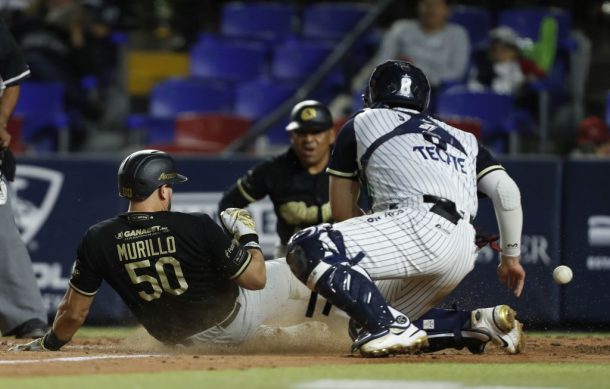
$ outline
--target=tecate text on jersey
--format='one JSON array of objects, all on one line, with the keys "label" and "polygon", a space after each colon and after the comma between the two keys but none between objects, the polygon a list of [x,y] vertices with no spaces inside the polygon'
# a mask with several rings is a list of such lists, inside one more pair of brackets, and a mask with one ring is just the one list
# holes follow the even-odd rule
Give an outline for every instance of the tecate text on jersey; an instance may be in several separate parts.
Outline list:
[{"label": "tecate text on jersey", "polygon": [[448,165],[452,165],[456,171],[460,172],[465,174],[467,172],[464,169],[465,159],[456,157],[450,154],[446,151],[441,148],[434,146],[414,146],[412,151],[416,151],[426,160],[430,160],[442,162]]}]

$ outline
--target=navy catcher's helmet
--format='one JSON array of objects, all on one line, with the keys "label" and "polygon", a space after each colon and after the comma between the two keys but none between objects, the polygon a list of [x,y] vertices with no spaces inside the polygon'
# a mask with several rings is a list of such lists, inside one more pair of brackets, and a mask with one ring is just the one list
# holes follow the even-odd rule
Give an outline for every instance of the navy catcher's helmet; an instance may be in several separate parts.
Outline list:
[{"label": "navy catcher's helmet", "polygon": [[417,67],[407,62],[396,60],[389,60],[377,66],[370,77],[369,82],[364,95],[364,102],[366,107],[374,107],[377,103],[386,104],[392,106],[397,106],[414,109],[418,111],[423,112],[427,109],[430,97],[430,85],[424,73]]},{"label": "navy catcher's helmet", "polygon": [[159,187],[166,184],[170,186],[187,181],[187,177],[176,173],[174,159],[168,154],[162,151],[156,150],[142,150],[131,154],[124,159],[121,164],[118,171],[118,180],[119,196],[127,198],[131,200],[144,200]]},{"label": "navy catcher's helmet", "polygon": [[305,100],[295,105],[291,111],[290,122],[286,128],[287,131],[300,130],[312,131],[316,132],[330,130],[333,126],[333,120],[330,110],[323,104],[315,100]]}]

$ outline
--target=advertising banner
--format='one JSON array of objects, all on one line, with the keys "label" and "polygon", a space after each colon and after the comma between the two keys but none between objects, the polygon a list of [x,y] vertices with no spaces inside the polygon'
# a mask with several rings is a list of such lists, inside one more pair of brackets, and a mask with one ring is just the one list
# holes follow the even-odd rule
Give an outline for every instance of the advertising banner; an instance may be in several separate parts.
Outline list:
[{"label": "advertising banner", "polygon": [[[471,309],[481,307],[489,307],[501,304],[509,304],[518,311],[518,317],[528,323],[558,323],[560,309],[559,288],[552,280],[552,271],[560,262],[560,238],[561,162],[557,159],[542,159],[544,160],[503,161],[503,165],[520,188],[524,217],[521,260],[526,272],[526,282],[521,298],[515,298],[505,285],[499,283],[496,271],[499,261],[498,254],[487,246],[479,255],[474,269],[456,290],[444,303],[449,306],[455,303],[461,309]],[[478,214],[474,224],[486,231],[496,233],[498,229],[491,199],[481,199]]]},{"label": "advertising banner", "polygon": [[610,295],[608,288],[610,277],[610,162],[595,160],[572,160],[565,163],[565,172],[564,215],[563,254],[564,264],[572,268],[575,277],[570,283],[564,286],[564,309],[565,319],[572,322],[606,324],[610,324]]}]

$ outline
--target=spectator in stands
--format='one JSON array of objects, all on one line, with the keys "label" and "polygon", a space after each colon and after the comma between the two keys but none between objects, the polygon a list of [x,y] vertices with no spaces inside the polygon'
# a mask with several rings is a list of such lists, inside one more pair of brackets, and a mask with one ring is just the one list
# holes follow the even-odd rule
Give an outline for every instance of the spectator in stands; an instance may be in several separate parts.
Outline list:
[{"label": "spectator in stands", "polygon": [[409,61],[421,68],[427,76],[433,89],[448,83],[462,81],[466,74],[470,52],[470,42],[466,31],[463,27],[447,22],[451,11],[446,0],[419,0],[418,7],[418,20],[401,19],[396,21],[384,35],[381,46],[374,59],[359,74],[352,85],[354,91],[361,90],[366,77],[374,66],[389,59],[397,59]]},{"label": "spectator in stands", "polygon": [[512,94],[515,98],[516,106],[525,108],[532,112],[537,110],[537,94],[531,87],[531,83],[545,77],[545,72],[533,61],[521,55],[519,44],[519,36],[511,28],[503,26],[492,30],[489,35],[490,43],[487,51],[474,56],[474,65],[470,75],[469,86],[474,89],[482,87],[487,87],[500,94]]},{"label": "spectator in stands", "polygon": [[[20,42],[28,63],[32,70],[32,79],[36,81],[61,83],[65,86],[66,94],[66,101],[71,129],[84,130],[88,129],[88,123],[99,119],[101,115],[101,107],[98,100],[93,98],[94,94],[87,93],[81,82],[84,76],[92,73],[96,61],[88,44],[86,29],[90,26],[84,7],[77,0],[38,0],[32,6],[23,22],[17,27],[20,32]],[[78,132],[72,131],[72,139],[79,140],[74,136]],[[80,134],[86,133],[81,130]]]},{"label": "spectator in stands", "polygon": [[578,134],[576,140],[576,146],[572,152],[572,155],[589,155],[608,158],[610,155],[610,130],[600,117],[595,116],[591,116],[581,120],[578,130]]}]

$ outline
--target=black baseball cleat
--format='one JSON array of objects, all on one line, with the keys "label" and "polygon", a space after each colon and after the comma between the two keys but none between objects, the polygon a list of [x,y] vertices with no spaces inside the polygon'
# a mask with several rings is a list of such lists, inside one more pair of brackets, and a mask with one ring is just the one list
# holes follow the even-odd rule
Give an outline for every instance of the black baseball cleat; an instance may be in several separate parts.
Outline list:
[{"label": "black baseball cleat", "polygon": [[45,335],[48,329],[48,325],[44,322],[38,319],[30,319],[20,325],[13,330],[6,334],[7,336],[14,335],[18,339],[30,339],[39,338]]}]

